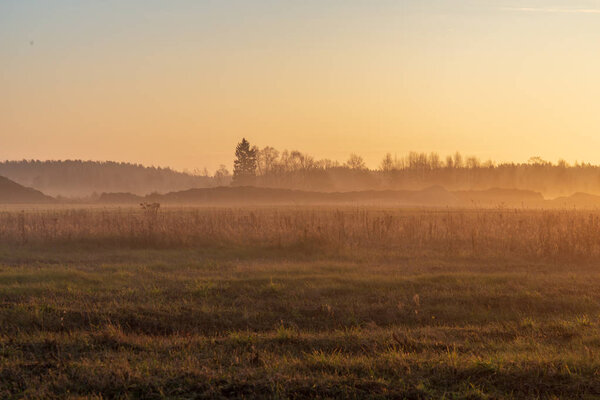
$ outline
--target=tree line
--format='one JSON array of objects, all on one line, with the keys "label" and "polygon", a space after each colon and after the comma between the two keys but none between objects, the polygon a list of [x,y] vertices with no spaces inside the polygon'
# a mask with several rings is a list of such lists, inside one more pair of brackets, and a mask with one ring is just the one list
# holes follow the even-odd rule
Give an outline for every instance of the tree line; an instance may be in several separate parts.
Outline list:
[{"label": "tree line", "polygon": [[327,159],[317,159],[299,151],[281,151],[269,146],[261,148],[252,145],[244,138],[236,147],[232,185],[250,185],[296,189],[331,191],[405,189],[415,190],[438,184],[449,190],[482,190],[497,187],[538,191],[550,196],[568,195],[578,192],[600,194],[600,167],[589,163],[576,163],[572,165],[563,160],[553,163],[533,156],[525,163],[497,163],[490,160],[482,161],[474,156],[464,156],[459,152],[443,157],[437,153],[410,152],[400,158],[387,152],[377,169],[369,169],[361,156],[352,153],[344,163]]},{"label": "tree line", "polygon": [[442,186],[449,190],[482,190],[496,187],[501,188],[533,190],[549,196],[571,195],[576,192],[600,194],[600,167],[587,163],[570,164],[564,161],[552,163],[533,156],[527,163],[498,163],[491,161],[482,161],[472,156],[464,156],[458,152],[444,157],[436,153],[410,152],[400,157],[387,153],[382,159],[377,168],[369,169],[360,155],[352,154],[343,162],[327,159],[317,159],[301,151],[278,150],[270,146],[260,148],[243,139],[236,147],[232,175],[226,165],[222,165],[211,174],[207,169],[190,172],[179,172],[169,168],[151,167],[131,163],[84,161],[80,160],[50,161],[29,160],[0,162],[0,175],[53,196],[82,197],[108,192],[126,192],[143,195],[155,192],[163,193],[196,188],[235,185],[244,185],[317,191],[405,190],[417,190],[436,185]]}]

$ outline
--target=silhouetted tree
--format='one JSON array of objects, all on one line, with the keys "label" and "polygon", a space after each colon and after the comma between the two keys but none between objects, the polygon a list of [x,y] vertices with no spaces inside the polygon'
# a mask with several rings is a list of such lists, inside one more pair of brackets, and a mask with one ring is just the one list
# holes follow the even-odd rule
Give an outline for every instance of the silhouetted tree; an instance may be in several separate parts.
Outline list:
[{"label": "silhouetted tree", "polygon": [[380,170],[384,172],[390,172],[394,170],[395,168],[395,163],[392,157],[391,153],[387,153],[382,161],[380,165]]},{"label": "silhouetted tree", "polygon": [[441,158],[440,157],[438,153],[432,152],[429,156],[429,166],[431,170],[435,170],[441,168],[442,164]]},{"label": "silhouetted tree", "polygon": [[244,137],[241,142],[236,147],[234,164],[233,183],[239,185],[244,185],[253,184],[256,178],[257,158],[257,149],[250,146],[250,144]]},{"label": "silhouetted tree", "polygon": [[257,163],[258,171],[260,175],[264,175],[270,173],[274,168],[279,156],[279,152],[272,147],[268,146],[265,147],[257,153]]},{"label": "silhouetted tree", "polygon": [[355,170],[366,170],[367,168],[365,163],[362,157],[356,154],[352,153],[349,158],[346,164],[350,169]]},{"label": "silhouetted tree", "polygon": [[479,159],[477,157],[471,156],[473,157],[468,157],[466,161],[466,167],[470,169],[476,169],[481,167],[481,163]]},{"label": "silhouetted tree", "polygon": [[457,151],[454,155],[454,159],[453,164],[455,168],[462,168],[463,166],[463,158],[461,154]]},{"label": "silhouetted tree", "polygon": [[226,180],[230,179],[230,173],[227,169],[226,166],[221,164],[219,167],[219,169],[215,172],[214,177],[215,183],[216,181],[217,186],[221,186],[225,184]]}]

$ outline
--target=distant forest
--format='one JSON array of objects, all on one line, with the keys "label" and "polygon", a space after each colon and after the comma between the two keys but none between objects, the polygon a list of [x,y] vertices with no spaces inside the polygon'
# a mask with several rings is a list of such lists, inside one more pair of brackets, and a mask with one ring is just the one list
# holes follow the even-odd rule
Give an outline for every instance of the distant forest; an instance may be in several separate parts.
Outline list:
[{"label": "distant forest", "polygon": [[[178,172],[168,168],[148,167],[137,164],[113,162],[104,162],[73,160],[58,161],[48,161],[24,160],[0,162],[0,174],[20,184],[37,189],[48,195],[71,197],[87,197],[106,192],[126,192],[143,195],[155,192],[162,193],[188,189],[192,187],[204,187],[216,185],[218,180],[213,177],[204,176]],[[230,182],[224,180],[223,185]]]},{"label": "distant forest", "polygon": [[268,146],[261,149],[253,145],[248,152],[254,160],[245,171],[245,179],[236,181],[224,165],[214,173],[197,173],[179,172],[169,168],[147,167],[138,164],[73,160],[61,161],[8,161],[0,163],[0,174],[23,185],[37,189],[49,195],[71,197],[87,197],[106,192],[127,192],[139,195],[227,185],[231,184],[316,191],[417,190],[437,185],[452,191],[498,188],[533,190],[550,197],[570,195],[577,192],[600,194],[600,166],[583,163],[569,164],[563,161],[554,164],[533,156],[527,163],[497,163],[490,161],[483,162],[475,157],[466,157],[458,153],[444,157],[434,153],[421,153],[411,152],[399,158],[388,154],[384,157],[377,169],[368,169],[360,156],[353,154],[343,163],[326,159],[318,160],[307,154],[297,151],[280,151]]},{"label": "distant forest", "polygon": [[256,160],[256,175],[249,181],[257,186],[322,191],[397,190],[418,190],[437,185],[452,191],[471,190],[483,190],[493,188],[532,190],[550,197],[570,195],[577,192],[600,194],[600,167],[586,163],[578,163],[571,165],[562,160],[554,164],[534,156],[526,163],[496,163],[492,161],[483,162],[476,157],[465,157],[459,152],[443,157],[436,153],[423,153],[411,152],[400,158],[387,153],[376,170],[369,170],[361,156],[353,154],[343,163],[326,159],[319,160],[298,151],[279,151],[271,147],[260,149],[254,145],[253,149]]}]

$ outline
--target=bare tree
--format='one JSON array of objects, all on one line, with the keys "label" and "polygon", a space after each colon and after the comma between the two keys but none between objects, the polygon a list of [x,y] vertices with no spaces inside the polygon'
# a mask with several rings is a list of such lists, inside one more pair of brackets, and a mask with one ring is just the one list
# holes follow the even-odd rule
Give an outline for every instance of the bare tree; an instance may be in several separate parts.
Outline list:
[{"label": "bare tree", "polygon": [[468,157],[466,163],[466,167],[470,169],[475,169],[480,167],[481,165],[481,164],[480,160],[476,157],[472,156],[473,157]]},{"label": "bare tree", "polygon": [[387,153],[381,162],[380,166],[380,170],[384,172],[390,172],[394,170],[395,168],[395,163],[393,158],[392,157],[391,153]]},{"label": "bare tree", "polygon": [[455,168],[462,168],[463,166],[463,158],[461,154],[457,151],[454,155],[453,164]]},{"label": "bare tree", "polygon": [[268,174],[273,170],[276,163],[279,157],[279,152],[274,148],[269,146],[265,146],[262,150],[258,151],[257,156],[257,167],[259,175],[264,175]]},{"label": "bare tree", "polygon": [[347,167],[353,170],[366,170],[367,168],[365,163],[362,157],[354,153],[352,153],[349,158],[346,164]]},{"label": "bare tree", "polygon": [[439,154],[435,153],[436,152],[431,152],[429,156],[429,163],[430,169],[435,170],[441,168],[442,163],[440,158]]},{"label": "bare tree", "polygon": [[214,177],[215,182],[217,186],[221,186],[227,183],[227,182],[231,176],[230,172],[227,169],[225,165],[221,164],[219,167],[219,169],[215,172]]}]

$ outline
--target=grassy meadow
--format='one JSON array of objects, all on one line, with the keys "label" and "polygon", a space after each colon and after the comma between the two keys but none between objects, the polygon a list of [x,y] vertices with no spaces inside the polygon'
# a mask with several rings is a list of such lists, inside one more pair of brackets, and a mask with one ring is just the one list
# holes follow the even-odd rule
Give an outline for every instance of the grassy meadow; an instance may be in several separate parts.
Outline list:
[{"label": "grassy meadow", "polygon": [[125,208],[0,210],[0,398],[93,398],[97,399],[228,398],[587,399],[600,397],[600,213],[595,211],[465,210],[398,210],[374,208],[314,208],[282,207],[274,208],[164,208],[156,212]]}]

